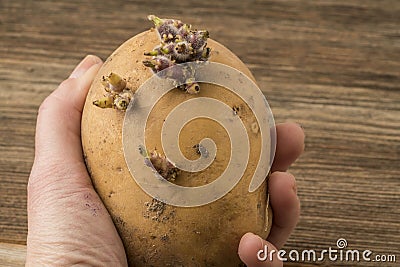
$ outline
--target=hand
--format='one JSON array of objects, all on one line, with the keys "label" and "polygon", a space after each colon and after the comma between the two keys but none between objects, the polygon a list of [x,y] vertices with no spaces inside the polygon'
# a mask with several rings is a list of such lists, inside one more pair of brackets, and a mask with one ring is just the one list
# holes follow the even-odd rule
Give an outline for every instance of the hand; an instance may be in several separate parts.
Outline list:
[{"label": "hand", "polygon": [[28,229],[26,266],[71,266],[75,264],[95,266],[128,266],[123,245],[109,214],[94,189],[86,169],[82,153],[80,130],[81,115],[85,99],[91,83],[102,64],[101,60],[94,56],[87,56],[75,69],[69,78],[62,83],[41,105],[37,120],[35,158],[28,184]]},{"label": "hand", "polygon": [[[278,124],[276,128],[277,134],[277,141],[276,152],[268,183],[268,188],[270,196],[270,202],[273,212],[273,221],[271,231],[266,241],[258,236],[251,233],[244,234],[240,242],[238,252],[240,259],[249,267],[272,267],[283,266],[283,263],[276,257],[276,253],[284,244],[290,235],[297,223],[300,215],[300,202],[297,196],[296,184],[294,176],[287,172],[288,167],[300,156],[304,149],[304,133],[302,129],[299,125],[292,123]],[[271,262],[268,256],[267,261],[260,261],[257,257],[258,250],[264,250],[265,244],[268,248],[267,252],[276,251]]]},{"label": "hand", "polygon": [[[94,56],[88,56],[77,66],[69,78],[60,85],[40,106],[37,122],[35,158],[28,184],[28,211],[27,266],[88,264],[93,265],[128,266],[122,243],[111,218],[92,185],[84,163],[80,135],[80,121],[85,98],[91,83],[101,64],[101,60]],[[275,212],[273,226],[267,244],[270,248],[282,246],[290,234],[298,220],[299,212],[299,202],[296,195],[294,178],[285,171],[302,151],[304,135],[301,129],[293,124],[277,125],[278,140],[276,157],[272,168],[273,172],[269,179],[270,203]],[[249,266],[265,266],[257,263],[257,251],[263,247],[259,237],[246,233],[239,246],[239,256]]]}]

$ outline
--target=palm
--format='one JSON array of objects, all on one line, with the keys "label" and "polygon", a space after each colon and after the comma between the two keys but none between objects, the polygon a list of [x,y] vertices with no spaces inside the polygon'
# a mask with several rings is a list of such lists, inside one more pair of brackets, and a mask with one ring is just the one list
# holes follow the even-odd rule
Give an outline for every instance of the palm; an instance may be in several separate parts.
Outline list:
[{"label": "palm", "polygon": [[[73,184],[74,188],[69,188],[68,180],[78,179],[87,180],[88,176],[85,167],[78,164],[73,169],[60,170],[51,178],[44,174],[33,172],[30,179],[58,179],[66,181],[46,190],[42,188],[35,188],[35,184],[29,187],[29,193],[37,197],[31,197],[28,206],[30,210],[29,219],[28,249],[27,262],[35,266],[47,263],[57,263],[57,265],[71,265],[77,263],[86,263],[96,267],[109,263],[110,266],[126,264],[125,253],[120,238],[107,211],[92,187],[79,183]],[[37,253],[28,253],[33,251]]]}]

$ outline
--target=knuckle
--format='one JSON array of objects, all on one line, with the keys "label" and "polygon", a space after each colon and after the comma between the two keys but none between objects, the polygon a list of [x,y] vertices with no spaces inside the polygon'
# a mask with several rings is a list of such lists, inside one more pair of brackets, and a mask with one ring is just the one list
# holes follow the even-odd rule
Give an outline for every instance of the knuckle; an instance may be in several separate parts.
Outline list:
[{"label": "knuckle", "polygon": [[76,86],[76,79],[72,78],[67,78],[67,79],[61,82],[57,89],[53,91],[50,95],[46,97],[40,106],[41,108],[45,108],[56,99],[61,99],[69,90],[70,92],[70,88]]},{"label": "knuckle", "polygon": [[76,79],[72,78],[68,78],[62,82],[61,83],[56,90],[46,97],[40,105],[38,111],[38,115],[45,114],[48,112],[52,112],[55,108],[59,107],[58,103],[63,101],[61,99],[65,99],[67,94],[71,87],[77,86],[76,85]]},{"label": "knuckle", "polygon": [[50,96],[47,96],[40,105],[39,108],[38,113],[39,115],[44,113],[48,110],[51,105],[51,101]]},{"label": "knuckle", "polygon": [[287,177],[285,178],[288,179],[291,183],[295,184],[296,182],[295,176],[291,173],[290,172],[286,172],[283,174]]},{"label": "knuckle", "polygon": [[58,88],[61,89],[66,88],[70,88],[70,87],[75,85],[76,81],[76,79],[74,78],[68,78],[66,79],[62,82],[60,84]]},{"label": "knuckle", "polygon": [[281,172],[277,171],[273,173],[272,173],[269,180],[269,187],[270,185],[272,191],[277,191],[281,192],[286,191],[289,189],[293,190],[293,191],[297,196],[297,189],[296,180],[293,174],[292,174],[288,172]]}]

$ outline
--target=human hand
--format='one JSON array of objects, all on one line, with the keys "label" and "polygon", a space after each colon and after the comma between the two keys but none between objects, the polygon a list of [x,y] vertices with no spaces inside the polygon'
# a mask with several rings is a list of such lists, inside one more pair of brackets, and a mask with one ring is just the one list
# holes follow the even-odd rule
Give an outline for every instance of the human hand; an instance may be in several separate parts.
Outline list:
[{"label": "human hand", "polygon": [[[85,98],[91,83],[101,64],[101,60],[94,56],[88,56],[77,66],[69,78],[60,85],[40,106],[37,123],[35,158],[28,184],[28,213],[27,266],[88,264],[89,265],[110,265],[127,266],[126,257],[122,243],[111,218],[92,185],[84,163],[80,135],[80,121]],[[288,167],[302,153],[304,134],[296,124],[282,124],[277,126],[278,141],[275,159],[269,180],[270,202],[274,211],[274,221],[267,245],[271,248],[282,246],[290,234],[298,220],[299,212],[299,202],[296,195],[294,177],[285,172]],[[263,247],[259,237],[246,233],[239,246],[239,256],[249,266],[261,266],[256,257],[257,251]]]},{"label": "human hand", "polygon": [[80,130],[81,115],[85,99],[91,83],[102,64],[101,60],[94,56],[87,56],[75,69],[69,78],[62,83],[51,95],[47,97],[40,107],[37,121],[35,146],[35,158],[28,184],[28,229],[26,266],[71,266],[76,264],[95,266],[128,266],[123,245],[109,214],[94,189],[86,169],[82,153]]},{"label": "human hand", "polygon": [[[240,259],[249,267],[274,267],[283,266],[283,262],[276,257],[276,253],[284,244],[297,224],[300,214],[300,202],[297,196],[296,182],[294,176],[287,172],[290,165],[300,156],[304,149],[304,132],[299,125],[292,123],[284,123],[276,126],[277,136],[277,141],[276,152],[273,164],[271,168],[271,174],[268,181],[268,189],[270,196],[270,202],[273,212],[273,219],[271,231],[266,241],[258,236],[251,233],[245,234],[242,238],[239,245],[238,252]],[[265,244],[270,252],[275,249],[272,262],[267,256],[266,261],[260,261],[257,257],[258,250],[264,250]]]}]

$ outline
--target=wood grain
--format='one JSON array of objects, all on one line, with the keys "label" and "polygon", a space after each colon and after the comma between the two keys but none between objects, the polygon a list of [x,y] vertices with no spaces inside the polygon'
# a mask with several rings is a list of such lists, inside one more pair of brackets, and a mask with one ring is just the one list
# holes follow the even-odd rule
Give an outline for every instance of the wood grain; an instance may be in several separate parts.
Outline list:
[{"label": "wood grain", "polygon": [[[304,1],[200,1],[170,1],[166,4],[159,4],[155,1],[86,1],[82,3],[71,1],[41,1],[1,0],[0,5],[0,233],[0,243],[25,244],[27,230],[26,185],[33,159],[35,123],[38,107],[42,101],[69,73],[85,54],[96,54],[104,59],[125,40],[149,27],[146,15],[152,13],[165,17],[178,17],[200,28],[207,28],[213,38],[229,47],[250,67],[270,104],[277,122],[294,121],[303,125],[307,136],[305,153],[290,170],[297,178],[298,190],[302,205],[302,215],[298,226],[287,243],[284,249],[311,249],[320,250],[334,247],[338,238],[346,238],[351,249],[369,249],[377,253],[396,254],[400,258],[400,68],[400,1],[346,1],[342,0]],[[315,264],[323,266],[352,266],[356,263],[324,261]],[[19,260],[12,261],[12,246],[8,266],[19,266]],[[364,266],[379,266],[374,263],[359,262]],[[299,262],[288,264],[288,266],[300,266]],[[1,245],[1,256],[7,247]]]},{"label": "wood grain", "polygon": [[24,266],[25,264],[26,250],[26,246],[24,245],[20,245],[4,243],[0,243],[0,260],[1,266],[5,267]]}]

